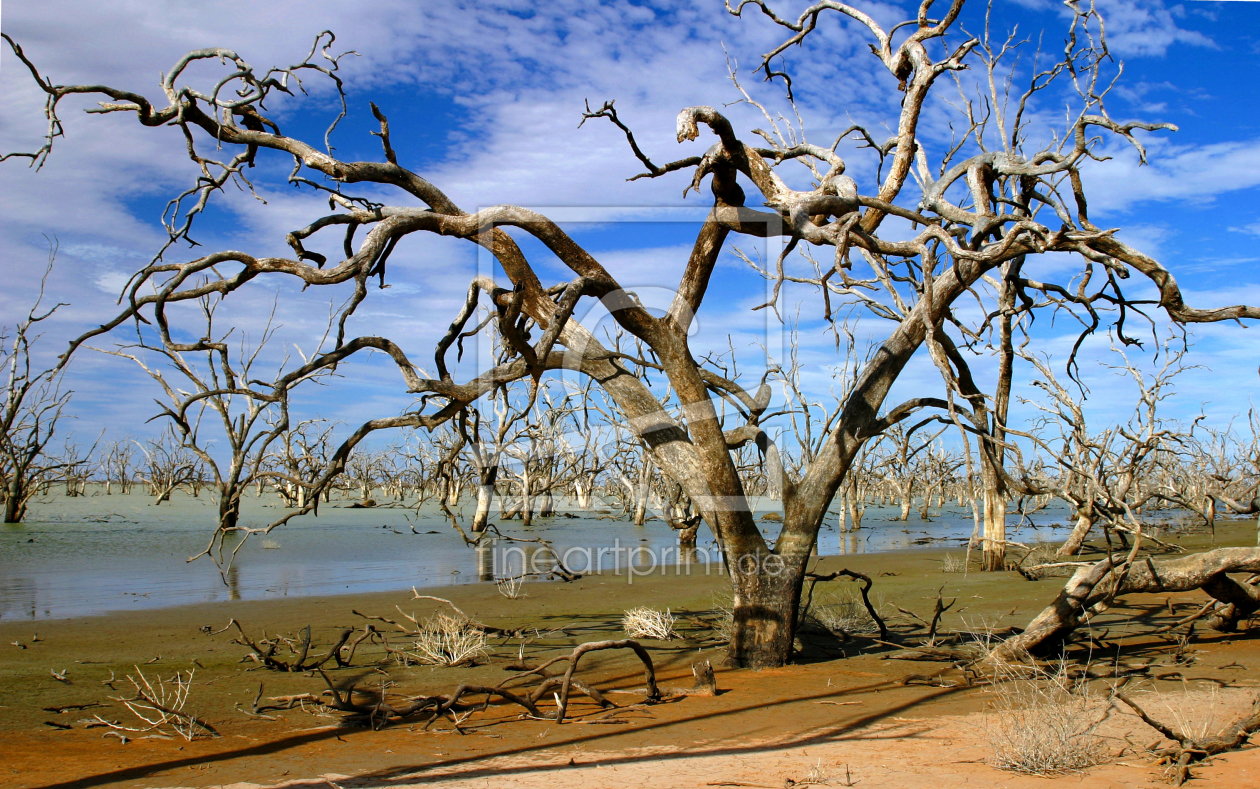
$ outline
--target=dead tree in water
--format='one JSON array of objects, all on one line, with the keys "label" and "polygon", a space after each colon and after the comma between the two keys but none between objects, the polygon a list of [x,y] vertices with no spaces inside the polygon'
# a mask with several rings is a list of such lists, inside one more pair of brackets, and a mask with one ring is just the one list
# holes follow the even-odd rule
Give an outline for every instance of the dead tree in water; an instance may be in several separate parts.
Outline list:
[{"label": "dead tree in water", "polygon": [[[970,426],[990,454],[1002,451],[1004,418],[978,389],[961,346],[984,326],[964,326],[963,300],[992,297],[991,279],[1001,276],[1020,304],[1061,306],[1087,313],[1085,335],[1100,326],[1106,310],[1133,305],[1120,280],[1134,276],[1153,287],[1158,306],[1176,324],[1260,318],[1260,309],[1244,306],[1201,309],[1187,305],[1173,275],[1157,261],[1090,222],[1081,174],[1100,135],[1128,143],[1145,159],[1138,132],[1172,129],[1168,124],[1113,121],[1104,106],[1113,67],[1096,12],[1075,2],[1061,61],[1036,72],[1019,95],[1003,95],[1027,75],[1011,70],[1018,44],[952,34],[964,9],[959,0],[930,17],[928,0],[905,23],[889,29],[856,7],[829,1],[786,19],[760,0],[729,9],[736,15],[749,8],[786,30],[784,41],[764,56],[760,68],[769,78],[784,76],[771,62],[813,33],[819,17],[833,12],[870,39],[883,81],[860,86],[893,97],[895,137],[879,143],[869,129],[853,127],[840,136],[859,140],[875,174],[860,189],[835,146],[811,144],[780,121],[753,146],[712,105],[681,108],[675,138],[685,144],[710,133],[708,148],[660,166],[634,141],[631,149],[650,179],[682,172],[696,190],[708,181],[712,208],[699,230],[668,310],[654,315],[554,220],[526,208],[501,204],[469,214],[432,182],[400,164],[385,114],[375,108],[384,161],[341,161],[330,148],[283,133],[264,102],[296,77],[322,73],[341,86],[330,35],[322,35],[303,62],[262,74],[229,49],[197,49],[162,76],[163,106],[133,91],[98,85],[60,85],[44,78],[18,45],[8,42],[47,96],[49,132],[45,146],[25,156],[43,162],[60,136],[59,101],[74,94],[101,98],[100,112],[129,114],[158,133],[175,126],[196,165],[197,181],[185,194],[193,208],[176,201],[167,251],[184,239],[211,195],[273,151],[293,166],[289,183],[327,195],[331,208],[285,236],[293,255],[273,258],[230,249],[145,267],[131,278],[120,314],[80,341],[209,293],[228,298],[252,282],[285,279],[313,289],[347,283],[355,288],[331,348],[312,356],[301,375],[332,368],[362,350],[389,354],[407,391],[422,396],[415,409],[360,424],[334,455],[325,476],[339,474],[353,446],[377,429],[441,426],[503,383],[565,370],[596,380],[641,437],[661,472],[681,486],[721,543],[734,590],[734,620],[729,659],[733,664],[769,668],[789,661],[806,565],[830,504],[867,441],[928,408]],[[823,316],[831,321],[838,305],[871,310],[890,327],[864,365],[813,462],[788,476],[763,421],[769,401],[697,361],[688,337],[724,247],[733,237],[786,239],[782,255],[763,270],[775,285],[774,307],[785,283],[809,284],[824,295]],[[392,252],[411,234],[438,234],[481,246],[493,256],[509,282],[478,276],[434,356],[434,376],[422,377],[402,346],[382,336],[347,337],[345,319],[367,299],[370,277],[384,286]],[[929,94],[971,65],[981,72],[986,106],[1010,108],[1010,113],[973,112],[970,100],[961,101],[962,143],[945,151],[920,127]],[[620,328],[641,342],[681,409],[667,412],[630,360],[571,318],[582,299],[602,299]],[[732,450],[748,443],[763,449],[784,505],[784,526],[771,544],[757,528]],[[481,302],[487,304],[510,358],[459,382],[446,357]],[[926,352],[941,373],[943,391],[889,403],[891,389],[918,353]],[[573,278],[545,284],[507,228],[533,237],[557,257]],[[1070,107],[1062,130],[1037,129],[1041,117],[1024,111],[1039,94]],[[190,64],[230,63],[224,83],[209,91],[185,85]],[[1084,261],[1075,279],[1051,265],[1038,280],[1016,263],[1061,256]],[[829,251],[816,270],[800,277],[785,264],[801,243]],[[628,130],[610,101],[585,116]],[[794,190],[777,170],[799,166],[811,185]],[[305,246],[335,234],[334,260]],[[724,423],[718,418],[714,394],[736,405]],[[402,193],[397,205],[380,204],[386,186]],[[369,184],[371,199],[351,193],[354,184]]]},{"label": "dead tree in water", "polygon": [[190,490],[192,481],[202,473],[199,459],[185,448],[170,425],[156,438],[148,440],[145,444],[135,443],[145,457],[144,470],[149,495],[154,498],[154,504],[159,505],[170,500],[172,493],[179,488],[188,486]]},{"label": "dead tree in water", "polygon": [[121,493],[125,495],[129,493],[134,482],[136,473],[134,439],[124,438],[112,442],[105,448],[101,462],[101,472],[105,482],[107,495],[112,495],[114,484],[118,485]]},{"label": "dead tree in water", "polygon": [[45,287],[56,253],[56,245],[50,249],[48,266],[41,280],[39,294],[27,315],[14,326],[0,329],[0,368],[4,376],[4,401],[0,419],[0,497],[4,505],[4,523],[19,523],[24,519],[30,499],[66,470],[65,460],[52,457],[48,451],[72,393],[61,389],[61,366],[40,370],[31,357],[42,323],[52,317],[62,303],[42,311]]},{"label": "dead tree in water", "polygon": [[1032,403],[1044,413],[1038,427],[1055,432],[1054,436],[1010,430],[1033,440],[1052,457],[1061,470],[1053,484],[1035,481],[1033,474],[1025,474],[1022,486],[1026,493],[1050,493],[1072,506],[1076,525],[1057,553],[1062,557],[1077,555],[1095,524],[1101,524],[1106,531],[1117,531],[1127,547],[1124,535],[1140,528],[1137,516],[1149,503],[1167,500],[1183,505],[1172,489],[1143,483],[1156,478],[1161,458],[1189,447],[1190,435],[1158,416],[1158,404],[1173,394],[1173,379],[1184,370],[1184,351],[1165,346],[1166,362],[1149,379],[1119,350],[1124,363],[1115,368],[1116,372],[1132,379],[1137,389],[1137,404],[1130,419],[1093,435],[1089,432],[1081,403],[1057,378],[1046,362],[1031,354],[1022,355],[1039,373],[1033,384],[1049,394],[1047,403]]},{"label": "dead tree in water", "polygon": [[[518,438],[516,424],[527,417],[527,410],[511,403],[509,390],[505,387],[490,398],[494,417],[492,422],[483,415],[485,409],[471,409],[458,415],[457,425],[463,440],[464,449],[476,478],[477,496],[471,531],[478,534],[486,530],[504,455]],[[522,498],[522,506],[529,504],[527,495]],[[504,517],[511,517],[504,507]]]},{"label": "dead tree in water", "polygon": [[265,463],[266,474],[260,474],[255,477],[255,485],[270,483],[286,506],[301,508],[305,507],[324,470],[328,466],[331,453],[331,435],[336,425],[325,424],[323,420],[305,420],[285,430],[279,420],[281,415],[273,415],[271,425],[282,428],[277,439],[273,442],[269,457]]},{"label": "dead tree in water", "polygon": [[[196,459],[174,469],[170,477],[162,482],[157,502],[165,501],[175,487],[189,481],[204,468],[211,474],[219,508],[212,539],[203,553],[211,555],[220,566],[224,566],[224,540],[231,535],[252,533],[239,525],[242,499],[251,484],[264,477],[279,478],[279,473],[265,469],[272,449],[289,427],[288,400],[291,391],[302,382],[323,374],[324,370],[283,374],[284,362],[272,385],[257,379],[259,360],[273,333],[270,319],[253,348],[242,340],[236,355],[228,341],[233,329],[216,338],[214,318],[221,301],[218,296],[206,295],[196,301],[205,324],[201,339],[191,343],[179,343],[171,338],[165,317],[159,322],[160,341],[153,341],[137,327],[137,342],[105,353],[132,360],[160,386],[166,400],[156,400],[161,412],[153,419],[164,419],[176,448]],[[215,442],[206,438],[204,427],[216,424],[219,429],[210,428],[226,444],[226,456],[216,456]],[[179,379],[172,384],[162,369],[150,364],[142,354],[157,356]],[[231,555],[245,542],[238,542]]]}]

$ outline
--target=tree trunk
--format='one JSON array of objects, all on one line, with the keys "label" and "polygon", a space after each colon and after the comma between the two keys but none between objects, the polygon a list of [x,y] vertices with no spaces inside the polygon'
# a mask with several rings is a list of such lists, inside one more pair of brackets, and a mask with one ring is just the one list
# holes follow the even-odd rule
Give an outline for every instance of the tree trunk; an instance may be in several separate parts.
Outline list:
[{"label": "tree trunk", "polygon": [[219,528],[224,531],[236,528],[239,518],[239,512],[240,504],[238,495],[220,492],[219,515]]},{"label": "tree trunk", "polygon": [[987,571],[1000,571],[1005,569],[1006,537],[1006,499],[999,491],[990,488],[985,490],[984,501],[984,537],[982,570]]},{"label": "tree trunk", "polygon": [[471,527],[472,533],[482,533],[487,529],[489,515],[495,492],[495,485],[493,481],[488,484],[484,483],[478,484],[476,506]]},{"label": "tree trunk", "polygon": [[1086,505],[1077,509],[1077,523],[1066,541],[1058,550],[1056,555],[1062,557],[1074,556],[1078,554],[1092,527],[1094,519],[1092,506]]},{"label": "tree trunk", "polygon": [[5,506],[4,523],[19,523],[23,520],[26,508],[20,480],[16,476],[9,484],[5,500]]},{"label": "tree trunk", "polygon": [[[765,554],[761,556],[745,555],[730,568],[734,591],[732,635],[726,663],[731,666],[758,669],[781,667],[791,660],[803,575],[804,562],[796,562],[794,567],[776,561],[778,554]],[[741,572],[740,563],[753,564],[754,559],[763,559],[748,573]]]},{"label": "tree trunk", "polygon": [[641,491],[637,491],[635,496],[632,519],[633,526],[643,526],[646,520],[647,500],[647,496]]},{"label": "tree trunk", "polygon": [[680,552],[684,555],[689,558],[694,556],[696,548],[698,531],[700,524],[700,520],[696,519],[695,523],[678,530]]},{"label": "tree trunk", "polygon": [[982,518],[977,498],[973,495],[969,501],[973,517],[973,531],[968,544],[969,551],[978,549],[981,545]]},{"label": "tree trunk", "polygon": [[477,501],[471,528],[474,533],[482,533],[486,530],[491,506],[495,497],[498,469],[498,464],[486,466],[479,475],[477,490]]},{"label": "tree trunk", "polygon": [[527,468],[522,470],[521,491],[521,502],[520,517],[524,526],[531,526],[534,514],[534,503],[531,488],[532,484],[532,480]]},{"label": "tree trunk", "polygon": [[850,531],[857,531],[861,529],[865,510],[865,504],[860,497],[854,495],[850,495],[847,502],[849,514]]}]

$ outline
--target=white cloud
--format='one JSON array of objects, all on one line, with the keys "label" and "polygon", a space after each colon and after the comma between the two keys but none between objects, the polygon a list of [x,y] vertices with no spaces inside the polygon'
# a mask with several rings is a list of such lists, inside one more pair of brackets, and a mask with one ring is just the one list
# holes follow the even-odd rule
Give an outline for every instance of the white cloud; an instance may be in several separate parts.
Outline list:
[{"label": "white cloud", "polygon": [[[50,0],[5,5],[5,31],[17,38],[46,73],[61,82],[105,82],[137,90],[157,100],[156,73],[196,46],[229,45],[256,66],[296,61],[321,27],[337,31],[337,46],[361,53],[343,62],[348,89],[358,106],[381,90],[406,100],[410,90],[451,96],[461,116],[422,172],[468,210],[501,203],[578,207],[564,216],[593,234],[596,224],[650,217],[663,205],[703,209],[707,195],[680,198],[688,174],[626,182],[642,169],[619,130],[602,120],[577,128],[583,101],[613,99],[643,148],[658,164],[704,151],[711,137],[680,145],[673,136],[677,110],[696,103],[721,106],[739,96],[727,81],[725,48],[739,61],[742,83],[775,112],[786,111],[779,84],[766,86],[750,73],[759,56],[786,36],[752,9],[740,20],[713,6],[576,2],[377,2],[368,13],[359,5],[320,0],[300,4],[197,4],[132,0],[96,4]],[[120,285],[165,239],[155,220],[166,198],[186,187],[194,173],[176,129],[141,129],[132,117],[82,117],[85,101],[69,98],[61,109],[68,133],[41,174],[10,162],[0,168],[0,242],[8,287],[0,295],[0,315],[12,316],[27,302],[44,257],[42,233],[56,234],[64,244],[53,287],[73,308],[57,327],[67,337],[110,317]],[[1114,160],[1087,172],[1092,208],[1103,213],[1154,201],[1205,200],[1260,184],[1260,141],[1239,140],[1200,145],[1165,139],[1161,132],[1151,137],[1152,166],[1140,168],[1127,148],[1108,144]],[[827,14],[806,45],[786,53],[812,139],[827,142],[855,120],[877,130],[895,119],[902,94],[850,26]],[[391,335],[422,365],[461,302],[478,257],[469,244],[427,237],[402,244],[391,264],[391,290],[373,292],[351,323],[351,332]],[[279,183],[287,164],[276,158],[256,170],[266,207],[233,187],[215,198],[217,216],[194,235],[207,249],[238,248],[257,254],[289,254],[283,236],[321,213],[323,198]],[[1127,56],[1159,57],[1176,45],[1211,46],[1209,38],[1182,28],[1174,11],[1158,1],[1103,3],[1113,50]],[[0,139],[8,149],[39,145],[43,96],[7,52],[0,73]],[[748,309],[765,301],[764,284],[759,281],[738,299],[706,302],[697,330],[705,342],[751,348],[766,337],[768,312]],[[690,245],[653,242],[644,250],[605,242],[596,254],[628,287],[675,285]],[[343,299],[347,290],[304,295],[286,283],[278,312],[283,341],[308,346],[323,330],[329,298]],[[149,408],[111,395],[104,361],[75,368],[102,421]],[[408,401],[388,364],[378,359],[351,368],[378,408],[395,411]],[[276,288],[274,283],[238,295],[226,311],[245,331],[258,332]],[[331,112],[328,85],[314,79],[311,99],[278,99],[272,109],[284,123],[294,123],[313,107]],[[1123,236],[1156,251],[1176,240],[1169,228],[1148,218],[1125,229]],[[830,340],[815,317],[801,338],[813,364],[835,359]],[[347,381],[321,403],[350,421],[364,412]],[[874,157],[847,142],[841,146],[864,190],[874,177]],[[929,106],[927,143],[938,150],[948,138],[946,106]],[[900,387],[939,387],[939,377],[929,363],[918,359]],[[725,109],[741,130],[768,125],[755,108],[740,104]],[[909,7],[875,2],[862,6],[887,24],[902,19]],[[371,142],[366,130],[346,124],[334,140],[347,148]],[[204,63],[188,73],[202,85],[218,71]],[[398,201],[397,193],[375,187],[360,191],[376,200]],[[335,254],[339,238],[312,241],[311,248]],[[1163,86],[1139,84],[1130,99],[1141,100]],[[1077,264],[1060,259],[1037,263],[1066,271]],[[742,268],[723,262],[722,276],[747,276]],[[395,123],[393,133],[400,140],[419,130]],[[805,289],[795,295],[817,308],[817,295]]]}]

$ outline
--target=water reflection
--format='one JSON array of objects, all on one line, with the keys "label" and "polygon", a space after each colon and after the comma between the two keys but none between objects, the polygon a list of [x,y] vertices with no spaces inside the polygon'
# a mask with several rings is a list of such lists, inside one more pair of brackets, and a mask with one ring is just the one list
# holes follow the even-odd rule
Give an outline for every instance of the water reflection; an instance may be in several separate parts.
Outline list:
[{"label": "water reflection", "polygon": [[856,531],[839,533],[839,555],[848,555],[865,553],[867,539],[874,534],[868,531],[865,535],[861,530]]},{"label": "water reflection", "polygon": [[485,543],[478,545],[475,549],[477,572],[478,581],[491,581],[495,579],[494,556],[494,547],[492,543]]},{"label": "water reflection", "polygon": [[234,601],[241,600],[239,580],[239,573],[240,569],[238,565],[233,564],[224,575],[225,582],[228,590],[229,600]]}]

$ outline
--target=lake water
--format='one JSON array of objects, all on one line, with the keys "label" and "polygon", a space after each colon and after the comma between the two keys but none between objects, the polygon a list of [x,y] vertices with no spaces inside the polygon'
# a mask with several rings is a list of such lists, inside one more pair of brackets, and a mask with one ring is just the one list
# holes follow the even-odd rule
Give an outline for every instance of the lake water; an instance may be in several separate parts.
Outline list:
[{"label": "lake water", "polygon": [[[188,564],[187,558],[205,548],[217,510],[208,496],[194,498],[177,494],[172,502],[156,506],[143,494],[107,496],[92,489],[87,496],[70,499],[56,494],[33,502],[28,524],[0,526],[0,619],[43,619],[225,600],[382,591],[488,581],[491,577],[517,574],[541,546],[500,540],[476,550],[465,545],[442,514],[427,506],[420,513],[402,508],[349,509],[339,502],[321,506],[319,516],[292,521],[265,538],[254,536],[241,549],[225,580],[207,557]],[[671,572],[677,562],[676,537],[666,524],[655,519],[642,526],[563,506],[558,509],[580,516],[542,519],[526,530],[517,520],[500,523],[505,535],[549,540],[573,570],[625,568],[631,562],[643,573],[651,564]],[[893,507],[868,507],[862,530],[846,534],[837,532],[837,517],[831,513],[820,537],[819,553],[827,555],[963,546],[973,527],[970,510],[949,506],[926,522],[915,511],[908,522],[891,520],[900,511]],[[1066,510],[1049,508],[1032,516],[1033,525],[1016,526],[1012,516],[1007,539],[1024,542],[1063,540],[1068,530]],[[245,501],[242,524],[255,525],[275,519],[282,511],[269,496]],[[708,528],[702,525],[698,544],[703,562],[705,551],[718,555]],[[777,535],[778,523],[759,521],[768,538]],[[766,501],[763,509],[772,511],[778,503]]]}]

